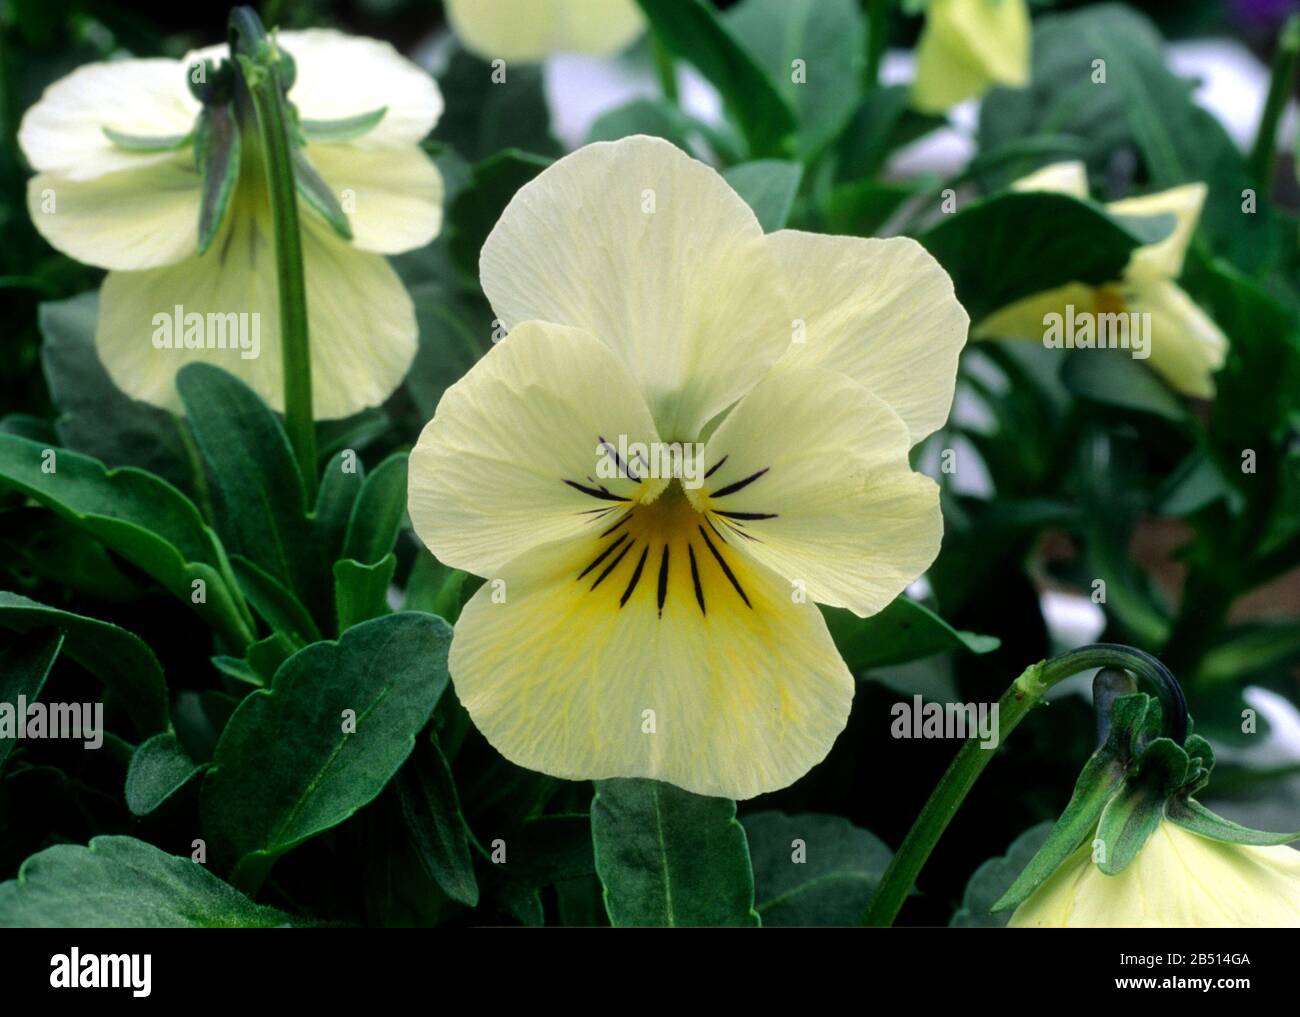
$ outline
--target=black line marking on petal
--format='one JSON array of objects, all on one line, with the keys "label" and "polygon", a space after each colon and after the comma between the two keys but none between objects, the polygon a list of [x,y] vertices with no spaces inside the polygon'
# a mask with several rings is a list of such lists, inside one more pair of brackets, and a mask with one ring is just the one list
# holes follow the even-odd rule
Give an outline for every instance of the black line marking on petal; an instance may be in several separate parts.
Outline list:
[{"label": "black line marking on petal", "polygon": [[598,537],[602,538],[612,533],[629,520],[633,516],[633,511],[628,511],[620,520],[610,527],[599,534]]},{"label": "black line marking on petal", "polygon": [[628,533],[624,533],[602,551],[577,577],[578,581],[583,578],[597,566],[628,537]]},{"label": "black line marking on petal", "polygon": [[747,606],[752,608],[752,604],[729,566],[718,550],[713,544],[704,528],[699,526],[700,532],[704,539],[706,544],[726,576]]},{"label": "black line marking on petal", "polygon": [[734,493],[741,490],[761,477],[769,471],[770,467],[766,467],[745,478],[728,485],[710,494],[710,498],[720,498]]},{"label": "black line marking on petal", "polygon": [[631,472],[629,464],[625,463],[613,445],[606,440],[603,436],[597,436],[602,448],[613,460],[621,476],[638,483],[641,481],[641,477]]},{"label": "black line marking on petal", "polygon": [[593,584],[590,590],[594,590],[611,572],[634,545],[634,540],[622,546],[624,547],[619,553],[606,567],[601,573]]},{"label": "black line marking on petal", "polygon": [[728,455],[724,455],[720,460],[707,470],[704,475],[704,479],[708,478],[722,466],[727,461]]},{"label": "black line marking on petal", "polygon": [[588,487],[580,483],[569,480],[563,480],[563,483],[586,495],[597,499],[620,502],[629,502],[631,499],[616,495],[602,487],[598,488]]},{"label": "black line marking on petal", "polygon": [[717,515],[734,520],[762,520],[766,519],[777,518],[779,514],[773,513],[745,512],[731,512],[719,510],[714,510]]},{"label": "black line marking on petal", "polygon": [[760,539],[747,532],[738,525],[732,523],[724,519],[723,522],[728,528],[732,532],[752,542],[763,543]]},{"label": "black line marking on petal", "polygon": [[620,608],[625,605],[636,587],[642,574],[648,553],[649,545],[647,544],[643,551],[626,588],[620,599]]},{"label": "black line marking on petal", "polygon": [[657,591],[658,616],[661,618],[666,599],[669,561],[669,545],[665,543],[661,559]]},{"label": "black line marking on petal", "polygon": [[617,507],[613,506],[606,508],[601,508],[589,510],[584,510],[576,514],[593,515],[599,518],[612,512],[617,510]]},{"label": "black line marking on petal", "polygon": [[724,544],[727,543],[725,536],[719,531],[710,518],[706,516],[705,518],[709,528],[713,530],[714,533]]},{"label": "black line marking on petal", "polygon": [[688,542],[688,550],[689,560],[696,599],[701,611],[703,615],[707,614],[703,592],[697,564],[692,545]]}]

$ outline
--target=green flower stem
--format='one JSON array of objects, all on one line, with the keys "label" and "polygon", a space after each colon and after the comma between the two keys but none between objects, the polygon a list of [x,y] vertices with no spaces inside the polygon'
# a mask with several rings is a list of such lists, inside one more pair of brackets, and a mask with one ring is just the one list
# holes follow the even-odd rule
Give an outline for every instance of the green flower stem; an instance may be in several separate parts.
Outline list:
[{"label": "green flower stem", "polygon": [[249,8],[237,8],[231,15],[232,39],[239,40],[235,52],[258,125],[272,220],[279,301],[286,432],[299,465],[309,506],[315,503],[317,490],[316,443],[312,394],[311,361],[302,248],[288,119],[277,69],[282,58],[273,41],[268,38]]},{"label": "green flower stem", "polygon": [[[936,786],[885,873],[861,921],[866,926],[886,927],[891,926],[925,863],[974,784],[997,751],[996,747],[984,749],[978,736],[967,740]],[[1186,707],[1176,682],[1161,663],[1140,650],[1112,644],[1087,646],[1030,666],[1017,678],[998,701],[998,729],[996,745],[1000,745],[1050,688],[1072,675],[1097,668],[1114,667],[1131,671],[1154,685],[1161,700],[1173,736],[1181,743],[1186,734]]]},{"label": "green flower stem", "polygon": [[1300,14],[1292,14],[1281,30],[1273,62],[1270,85],[1249,163],[1252,178],[1261,190],[1269,190],[1271,183],[1278,124],[1292,89],[1298,56],[1300,56]]},{"label": "green flower stem", "polygon": [[652,32],[650,39],[651,50],[656,70],[665,99],[674,106],[678,105],[678,92],[675,68],[672,55],[658,34]]}]

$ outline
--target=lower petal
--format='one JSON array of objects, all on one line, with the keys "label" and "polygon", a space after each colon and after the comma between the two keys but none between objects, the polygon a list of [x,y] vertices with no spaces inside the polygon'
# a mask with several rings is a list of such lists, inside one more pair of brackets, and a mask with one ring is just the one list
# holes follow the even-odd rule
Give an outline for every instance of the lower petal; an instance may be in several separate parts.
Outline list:
[{"label": "lower petal", "polygon": [[1175,282],[1161,281],[1144,285],[1134,293],[1132,310],[1151,312],[1149,365],[1175,389],[1187,395],[1199,398],[1212,398],[1215,392],[1214,373],[1224,365],[1229,341],[1213,320]]}]

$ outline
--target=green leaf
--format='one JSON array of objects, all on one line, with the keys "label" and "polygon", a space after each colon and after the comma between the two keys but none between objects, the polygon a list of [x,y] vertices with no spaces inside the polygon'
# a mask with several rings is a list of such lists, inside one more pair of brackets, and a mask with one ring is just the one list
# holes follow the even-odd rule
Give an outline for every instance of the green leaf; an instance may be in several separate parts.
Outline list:
[{"label": "green leaf", "polygon": [[[63,644],[63,633],[50,633],[38,631],[18,638],[0,654],[0,704],[7,704],[17,711],[20,695],[30,704],[37,701],[53,664]],[[19,741],[16,734],[11,737],[0,735],[0,770]]]},{"label": "green leaf", "polygon": [[342,556],[365,565],[377,564],[394,549],[397,537],[406,515],[408,460],[406,452],[393,454],[381,462],[367,477],[351,512],[343,545]]},{"label": "green leaf", "polygon": [[1188,798],[1172,798],[1165,805],[1165,816],[1171,821],[1197,835],[1221,842],[1257,846],[1274,846],[1287,844],[1300,839],[1300,831],[1288,833],[1278,833],[1255,830],[1219,816],[1194,799]]},{"label": "green leaf", "polygon": [[737,820],[734,801],[695,795],[665,783],[645,779],[598,780],[591,819],[596,871],[603,885],[606,908],[614,926],[757,926],[760,920],[754,909],[754,883],[744,829]]},{"label": "green leaf", "polygon": [[1132,411],[1165,420],[1179,427],[1189,427],[1190,419],[1187,407],[1155,374],[1133,358],[1130,351],[1097,349],[1084,356],[1063,356],[1062,378],[1067,388],[1077,397],[1099,405]]},{"label": "green leaf", "polygon": [[434,614],[454,623],[469,595],[465,589],[467,574],[460,570],[451,569],[439,562],[426,549],[421,548],[408,576],[404,604],[405,610],[419,610]]},{"label": "green leaf", "polygon": [[0,592],[0,625],[21,632],[39,628],[57,628],[66,635],[62,650],[101,680],[119,700],[139,732],[146,735],[165,730],[168,726],[167,688],[160,665],[149,646],[133,633],[109,623],[47,606],[10,592]]},{"label": "green leaf", "polygon": [[1183,749],[1167,738],[1158,738],[1147,747],[1134,774],[1127,779],[1123,788],[1111,798],[1101,814],[1097,830],[1097,838],[1104,846],[1104,855],[1096,864],[1105,875],[1118,875],[1132,862],[1160,823],[1169,792],[1186,780],[1189,759]]},{"label": "green leaf", "polygon": [[138,746],[131,758],[125,784],[125,798],[127,806],[133,815],[144,816],[153,812],[176,794],[196,777],[202,769],[183,750],[174,734],[168,732],[155,735]]},{"label": "green leaf", "polygon": [[407,612],[369,621],[346,631],[338,641],[311,644],[287,660],[276,674],[272,688],[247,695],[224,729],[202,790],[204,829],[232,852],[236,862],[233,877],[238,886],[259,887],[276,858],[310,838],[340,823],[375,798],[406,760],[448,681],[446,658],[451,629],[440,618]]},{"label": "green leaf", "polygon": [[1144,241],[1109,215],[1100,206],[1060,194],[1012,192],[974,201],[943,219],[918,239],[952,276],[958,297],[975,324],[989,314],[1021,298],[1074,281],[1097,284],[1119,279],[1134,250]]},{"label": "green leaf", "polygon": [[703,132],[691,119],[677,107],[661,99],[640,97],[604,113],[593,122],[587,137],[587,143],[613,141],[635,135],[653,136],[669,141],[684,151],[693,153],[691,142],[693,136]]},{"label": "green leaf", "polygon": [[323,142],[341,142],[354,140],[369,132],[381,122],[389,109],[386,105],[375,110],[353,116],[329,120],[299,119],[298,126],[302,134],[308,141]]},{"label": "green leaf", "polygon": [[892,852],[883,841],[839,816],[810,813],[791,816],[771,810],[742,817],[751,856],[758,912],[765,927],[856,926],[891,860]]},{"label": "green leaf", "polygon": [[0,884],[0,926],[14,928],[75,928],[276,927],[295,923],[292,917],[276,909],[256,904],[192,860],[168,854],[131,836],[103,836],[92,839],[87,847],[65,844],[51,847],[25,860],[16,879]]},{"label": "green leaf", "polygon": [[364,621],[388,613],[387,594],[396,566],[396,556],[391,553],[373,565],[364,565],[352,559],[342,559],[334,564],[335,595],[338,630],[342,632]]},{"label": "green leaf", "polygon": [[297,640],[300,645],[317,641],[322,637],[306,608],[280,581],[253,562],[240,555],[231,555],[231,566],[244,596],[251,606],[274,631],[284,633]]},{"label": "green leaf", "polygon": [[98,315],[98,290],[64,300],[42,303],[38,309],[38,324],[45,341],[40,354],[50,397],[60,412],[55,424],[59,444],[67,448],[94,457],[110,467],[134,466],[159,476],[184,492],[193,491],[195,474],[181,422],[172,413],[128,397],[113,382],[96,353],[95,334]]},{"label": "green leaf", "polygon": [[159,153],[179,150],[193,142],[194,132],[181,135],[157,136],[142,136],[123,133],[104,125],[101,129],[106,137],[116,146],[127,151],[138,153]]},{"label": "green leaf", "polygon": [[1225,633],[1223,640],[1206,653],[1197,672],[1196,681],[1203,684],[1243,681],[1253,675],[1285,667],[1300,657],[1300,627],[1291,621],[1276,622],[1254,622],[1237,626]]},{"label": "green leaf", "polygon": [[803,174],[803,168],[800,163],[769,159],[744,163],[731,167],[723,173],[724,178],[751,207],[765,233],[777,231],[786,226]]},{"label": "green leaf", "polygon": [[[743,0],[724,15],[723,22],[764,71],[797,120],[796,147],[802,158],[813,157],[838,134],[855,111],[864,76],[867,30],[859,0]],[[796,81],[796,69],[801,67],[803,81]]]},{"label": "green leaf", "polygon": [[418,743],[410,758],[398,774],[396,786],[403,818],[427,873],[449,897],[469,907],[478,905],[479,892],[470,852],[468,831],[461,811],[453,777],[435,737],[431,735]]},{"label": "green leaf", "polygon": [[453,53],[438,82],[445,104],[445,111],[433,131],[432,138],[450,145],[468,161],[481,161],[504,149],[513,148],[555,157],[562,153],[550,132],[550,114],[546,99],[541,67],[511,62],[505,81],[493,81],[493,66],[458,48]]},{"label": "green leaf", "polygon": [[214,104],[205,107],[200,114],[196,131],[194,153],[202,180],[197,253],[203,256],[218,233],[237,187],[241,164],[241,132],[232,104]]},{"label": "green leaf", "polygon": [[868,670],[925,658],[939,653],[957,651],[984,654],[995,650],[1000,644],[996,638],[956,630],[931,610],[901,594],[884,610],[869,618],[859,618],[847,609],[823,607],[822,610],[835,643],[850,670],[855,674]]},{"label": "green leaf", "polygon": [[[165,481],[132,467],[106,471],[102,463],[68,450],[53,450],[15,436],[0,434],[0,484],[8,483],[98,538],[103,544],[156,579],[168,592],[192,605],[213,627],[237,645],[248,641],[250,620],[238,596],[222,549],[192,503]],[[205,595],[201,602],[194,601],[195,582],[202,580]]]},{"label": "green leaf", "polygon": [[690,63],[718,89],[729,112],[739,125],[749,145],[751,158],[783,155],[784,140],[795,131],[794,115],[770,78],[717,15],[711,4],[698,0],[638,0],[652,30],[671,52]]},{"label": "green leaf", "polygon": [[950,927],[1004,927],[1010,920],[1011,912],[993,913],[995,902],[1004,897],[1019,875],[1040,849],[1052,828],[1051,822],[1044,822],[1031,827],[1014,840],[1004,855],[988,859],[977,868],[966,885],[961,906],[953,915],[949,923]]},{"label": "green leaf", "polygon": [[470,182],[449,206],[448,215],[450,253],[457,266],[470,277],[477,278],[479,255],[485,241],[514,194],[550,164],[550,159],[515,149],[508,149],[497,153],[474,167]]}]

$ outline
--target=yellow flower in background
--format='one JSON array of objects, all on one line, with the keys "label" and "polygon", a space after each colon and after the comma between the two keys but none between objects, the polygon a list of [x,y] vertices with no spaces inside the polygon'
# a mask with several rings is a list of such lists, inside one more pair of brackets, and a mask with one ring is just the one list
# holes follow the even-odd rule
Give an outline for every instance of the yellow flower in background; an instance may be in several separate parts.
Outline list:
[{"label": "yellow flower in background", "polygon": [[995,85],[1023,88],[1030,80],[1031,26],[1025,0],[931,0],[926,10],[925,23],[917,49],[917,67],[912,96],[912,105],[921,111],[939,113],[964,100],[979,97]]},{"label": "yellow flower in background", "polygon": [[457,695],[489,742],[516,764],[565,778],[650,777],[699,793],[744,798],[791,784],[824,757],[846,722],[855,687],[815,603],[842,606],[864,617],[882,609],[929,566],[938,551],[942,526],[935,483],[909,469],[908,450],[947,418],[968,320],[943,269],[911,239],[868,240],[784,231],[765,236],[750,208],[715,171],[658,138],[637,137],[584,147],[550,167],[516,194],[482,249],[483,290],[510,333],[446,394],[410,456],[409,511],[416,532],[442,562],[488,578],[457,622],[449,663]]},{"label": "yellow flower in background", "polygon": [[[1203,183],[1194,183],[1146,196],[1122,200],[1105,206],[1111,214],[1142,217],[1169,214],[1175,217],[1174,230],[1162,240],[1136,249],[1120,281],[1099,287],[1078,282],[1025,297],[985,318],[971,333],[975,338],[1014,338],[1042,341],[1047,314],[1065,315],[1067,305],[1082,313],[1151,313],[1148,365],[1181,394],[1211,399],[1216,391],[1212,375],[1225,363],[1228,340],[1214,322],[1177,283],[1208,190]],[[1013,184],[1014,190],[1064,193],[1085,200],[1088,196],[1086,172],[1082,163],[1072,162],[1051,165]]]},{"label": "yellow flower in background", "polygon": [[616,53],[626,47],[644,31],[645,22],[634,0],[447,0],[446,11],[451,26],[464,47],[486,60],[537,61],[557,52],[578,52],[599,55]]},{"label": "yellow flower in background", "polygon": [[[240,375],[272,408],[283,409],[278,300],[270,212],[256,126],[241,123],[239,178],[219,228],[202,254],[198,251],[202,182],[192,139],[201,106],[188,87],[197,62],[225,58],[225,46],[190,53],[184,60],[144,59],[85,65],[51,86],[22,119],[19,145],[37,173],[28,186],[32,222],[52,245],[78,260],[110,270],[101,291],[95,346],[114,383],[131,397],[178,411],[175,375],[184,364],[202,359]],[[383,401],[403,379],[416,350],[417,330],[412,302],[384,256],[425,246],[441,228],[443,181],[418,144],[441,115],[442,101],[433,79],[385,43],[326,30],[278,33],[278,45],[292,57],[297,73],[288,97],[298,111],[303,155],[346,214],[348,239],[306,200],[299,203],[312,351],[314,414],[318,419],[343,417]],[[219,337],[193,334],[194,349],[182,341],[188,315],[224,322],[233,331],[241,314],[246,335],[258,328],[258,348],[213,348]]]},{"label": "yellow flower in background", "polygon": [[1133,862],[1117,875],[1104,875],[1091,861],[1089,844],[1085,844],[1016,909],[1009,924],[1018,927],[1300,927],[1300,852],[1286,846],[1259,847],[1219,842],[1204,838],[1164,819]]}]

